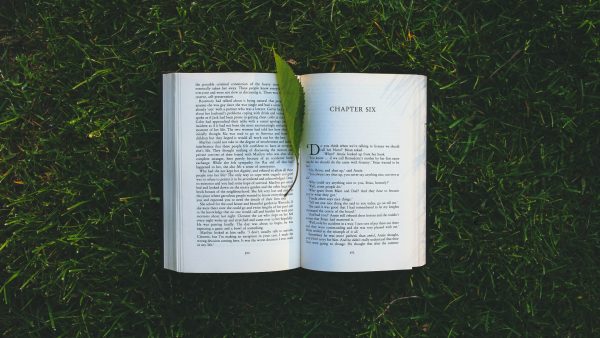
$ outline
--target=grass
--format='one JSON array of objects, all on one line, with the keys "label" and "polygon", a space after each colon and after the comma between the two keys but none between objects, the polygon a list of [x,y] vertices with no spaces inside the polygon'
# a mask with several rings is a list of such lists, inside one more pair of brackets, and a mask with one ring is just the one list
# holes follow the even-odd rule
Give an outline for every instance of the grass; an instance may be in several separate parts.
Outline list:
[{"label": "grass", "polygon": [[[109,1],[5,1],[0,5],[0,332],[6,336],[247,336],[535,336],[589,337],[600,335],[599,181],[600,155],[600,3],[580,1],[574,3],[493,1],[459,3],[435,0],[426,2],[310,1],[259,2]],[[320,273],[303,270],[273,273],[228,275],[184,275],[162,270],[160,99],[161,73],[170,72],[273,71],[272,46],[285,58],[295,60],[295,72],[360,72],[419,73],[428,75],[430,106],[428,133],[428,264],[412,271],[353,274]]]}]

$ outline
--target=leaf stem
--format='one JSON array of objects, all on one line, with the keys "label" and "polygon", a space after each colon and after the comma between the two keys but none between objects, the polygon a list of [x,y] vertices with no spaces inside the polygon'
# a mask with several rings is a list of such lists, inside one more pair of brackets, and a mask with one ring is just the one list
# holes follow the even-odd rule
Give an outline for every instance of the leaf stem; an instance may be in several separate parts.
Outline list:
[{"label": "leaf stem", "polygon": [[292,183],[290,187],[284,195],[284,198],[287,197],[287,196],[294,186],[298,177],[299,165],[299,160],[297,156],[296,158],[296,172],[294,180]]}]

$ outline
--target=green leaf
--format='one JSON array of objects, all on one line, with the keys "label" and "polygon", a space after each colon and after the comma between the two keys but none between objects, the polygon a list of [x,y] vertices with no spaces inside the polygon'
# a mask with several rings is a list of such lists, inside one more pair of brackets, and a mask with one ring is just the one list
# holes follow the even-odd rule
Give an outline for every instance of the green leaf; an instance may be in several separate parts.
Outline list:
[{"label": "green leaf", "polygon": [[298,159],[300,143],[303,129],[304,111],[304,92],[298,79],[289,65],[274,51],[274,55],[276,66],[276,78],[278,84],[281,104],[287,131],[288,139],[294,156]]}]

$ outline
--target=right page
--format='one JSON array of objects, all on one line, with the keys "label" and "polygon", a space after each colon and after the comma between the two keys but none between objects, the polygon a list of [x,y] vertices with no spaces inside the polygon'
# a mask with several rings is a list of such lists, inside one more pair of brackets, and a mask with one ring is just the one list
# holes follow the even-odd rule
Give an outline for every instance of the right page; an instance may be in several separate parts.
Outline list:
[{"label": "right page", "polygon": [[305,91],[306,111],[301,159],[301,266],[308,269],[327,271],[374,271],[408,269],[425,264],[426,134],[426,77],[421,75],[325,73],[300,76]]}]

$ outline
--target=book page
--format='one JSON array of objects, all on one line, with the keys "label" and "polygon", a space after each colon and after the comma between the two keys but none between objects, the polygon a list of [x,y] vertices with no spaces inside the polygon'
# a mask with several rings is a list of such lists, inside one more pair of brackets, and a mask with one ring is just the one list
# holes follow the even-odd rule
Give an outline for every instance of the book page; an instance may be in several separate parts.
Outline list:
[{"label": "book page", "polygon": [[179,234],[181,270],[185,272],[252,272],[281,270],[299,267],[299,188],[292,191],[287,197],[283,197],[294,177],[295,161],[288,145],[280,106],[277,83],[274,74],[262,73],[199,73],[195,74],[176,74],[180,116],[179,135],[180,156],[179,161],[181,216],[182,222]]},{"label": "book page", "polygon": [[334,74],[305,75],[301,77],[306,94],[306,115],[302,149],[301,181],[302,187],[301,215],[302,229],[302,267],[322,271],[369,271],[407,269],[425,264],[425,232],[426,77],[418,75],[368,74]]}]

